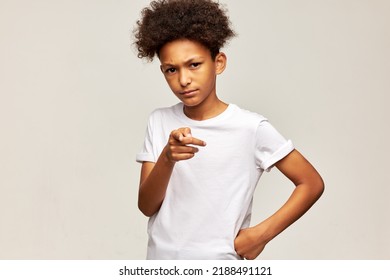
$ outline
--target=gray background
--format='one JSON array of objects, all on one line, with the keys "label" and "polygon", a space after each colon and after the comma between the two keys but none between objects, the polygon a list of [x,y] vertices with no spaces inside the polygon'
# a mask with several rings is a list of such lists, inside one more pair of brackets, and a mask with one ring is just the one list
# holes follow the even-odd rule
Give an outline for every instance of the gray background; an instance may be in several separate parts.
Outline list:
[{"label": "gray background", "polygon": [[[136,201],[140,166],[135,161],[135,154],[141,149],[148,114],[156,107],[169,106],[177,102],[158,69],[158,61],[148,64],[138,59],[131,45],[131,31],[142,9],[149,1],[55,0],[0,0],[0,259],[144,259],[146,246],[146,218],[137,210]],[[218,79],[218,94],[223,100],[265,115],[317,168],[326,182],[326,192],[310,212],[270,243],[260,257],[266,259],[390,259],[389,179],[389,112],[390,28],[390,2],[377,0],[305,0],[241,1],[225,0],[233,25],[239,35],[224,50],[228,57],[228,68]],[[287,198],[294,187],[276,170],[264,175],[256,192],[253,213],[253,224],[273,213]]]}]

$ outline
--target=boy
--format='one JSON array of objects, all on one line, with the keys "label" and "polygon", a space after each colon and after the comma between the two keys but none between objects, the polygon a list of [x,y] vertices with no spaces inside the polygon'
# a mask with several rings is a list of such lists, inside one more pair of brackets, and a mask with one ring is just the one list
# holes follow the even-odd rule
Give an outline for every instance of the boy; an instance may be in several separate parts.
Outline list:
[{"label": "boy", "polygon": [[[208,0],[157,0],[142,11],[142,19],[138,21],[135,36],[139,57],[152,60],[156,54],[161,63],[161,70],[170,88],[181,102],[173,106],[155,110],[150,116],[143,150],[137,156],[137,161],[142,163],[138,203],[139,209],[149,218],[148,231],[149,237],[147,259],[255,259],[262,251],[268,242],[303,215],[322,194],[324,185],[320,176],[311,164],[286,140],[260,115],[244,110],[233,104],[227,104],[218,98],[216,91],[216,77],[224,71],[226,64],[226,55],[219,50],[234,34],[226,15],[218,3]],[[256,226],[249,227],[253,194],[258,181],[264,171],[269,171],[274,165],[297,186],[288,201],[273,215]]]}]

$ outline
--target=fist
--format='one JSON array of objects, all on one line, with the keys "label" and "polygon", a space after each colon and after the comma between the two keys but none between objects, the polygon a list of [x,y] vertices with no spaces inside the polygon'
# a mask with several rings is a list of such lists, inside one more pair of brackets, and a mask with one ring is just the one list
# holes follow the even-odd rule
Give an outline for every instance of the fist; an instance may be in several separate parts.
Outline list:
[{"label": "fist", "polygon": [[171,132],[169,138],[168,142],[165,148],[165,152],[166,156],[170,161],[174,162],[178,162],[178,161],[191,159],[199,150],[196,146],[206,146],[206,143],[202,140],[192,137],[191,130],[187,127],[183,127],[185,128],[180,128]]}]

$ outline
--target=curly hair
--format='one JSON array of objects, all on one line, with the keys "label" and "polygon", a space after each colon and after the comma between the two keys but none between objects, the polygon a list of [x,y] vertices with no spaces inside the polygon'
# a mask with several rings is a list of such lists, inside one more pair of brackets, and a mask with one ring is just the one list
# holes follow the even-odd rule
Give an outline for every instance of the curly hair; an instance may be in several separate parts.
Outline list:
[{"label": "curly hair", "polygon": [[151,62],[155,55],[159,56],[160,49],[167,43],[179,39],[187,39],[197,41],[209,49],[213,60],[226,42],[236,34],[230,26],[230,22],[225,11],[220,4],[211,0],[158,0],[150,2],[150,7],[144,8],[141,13],[141,19],[137,21],[137,25],[134,30],[135,40],[139,58],[146,58]]}]

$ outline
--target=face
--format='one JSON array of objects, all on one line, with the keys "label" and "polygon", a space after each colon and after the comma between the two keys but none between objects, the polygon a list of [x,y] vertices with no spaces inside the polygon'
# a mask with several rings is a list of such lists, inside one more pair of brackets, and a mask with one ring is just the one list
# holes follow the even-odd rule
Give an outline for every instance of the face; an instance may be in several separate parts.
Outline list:
[{"label": "face", "polygon": [[159,56],[161,63],[161,69],[168,84],[173,92],[183,103],[186,107],[194,107],[208,104],[211,105],[218,100],[216,96],[216,76],[224,71],[226,59],[224,53],[219,53],[213,61],[209,50],[200,43],[184,39],[170,42],[164,45],[160,51]]}]

